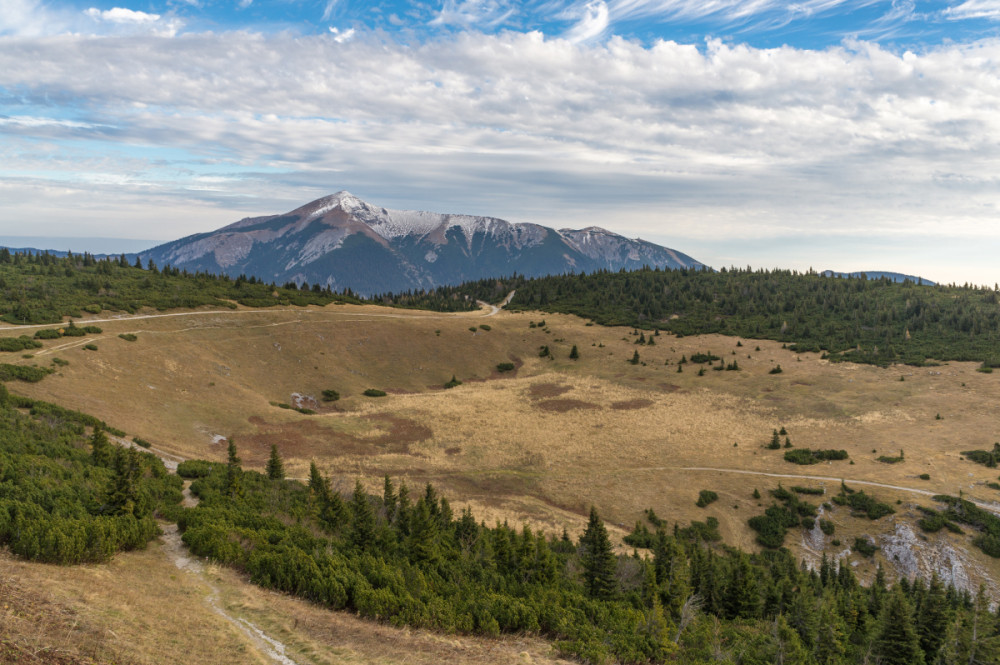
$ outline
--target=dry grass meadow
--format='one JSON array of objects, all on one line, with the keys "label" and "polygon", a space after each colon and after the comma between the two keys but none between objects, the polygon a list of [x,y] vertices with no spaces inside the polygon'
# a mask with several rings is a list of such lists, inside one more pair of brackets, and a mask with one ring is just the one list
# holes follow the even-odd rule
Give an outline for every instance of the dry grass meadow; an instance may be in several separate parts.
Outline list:
[{"label": "dry grass meadow", "polygon": [[[713,336],[687,337],[657,336],[655,346],[637,346],[631,329],[598,327],[571,316],[545,315],[545,328],[528,326],[542,318],[538,313],[438,314],[349,306],[277,310],[248,310],[102,322],[103,335],[50,341],[30,358],[5,361],[50,366],[56,357],[69,362],[40,383],[12,385],[14,391],[91,413],[168,453],[187,458],[225,459],[224,437],[234,437],[246,467],[262,468],[271,445],[277,444],[291,476],[304,477],[312,459],[346,492],[359,477],[376,489],[385,473],[414,485],[433,482],[458,506],[469,505],[483,519],[526,523],[549,532],[579,532],[591,503],[622,534],[650,507],[673,523],[717,517],[726,543],[754,549],[746,520],[767,505],[766,491],[779,484],[821,486],[836,493],[840,481],[882,483],[901,489],[855,486],[897,506],[897,515],[875,522],[850,517],[844,508],[828,511],[842,546],[790,536],[785,543],[806,558],[844,550],[856,534],[884,535],[916,520],[916,505],[931,505],[929,493],[951,493],[994,504],[1000,493],[985,484],[997,480],[997,472],[961,459],[959,450],[990,447],[1000,438],[994,409],[1000,401],[1000,378],[976,372],[972,362],[925,368],[831,364],[814,354],[794,354],[777,343]],[[349,619],[314,616],[306,605],[238,585],[241,610],[280,631],[288,619],[278,610],[294,603],[304,653],[322,654],[338,641],[318,626]],[[1000,579],[1000,565],[969,546],[970,536],[935,534],[915,544],[961,551],[963,571],[972,579]],[[784,426],[795,447],[846,449],[852,460],[800,466],[783,461],[783,451],[764,450],[773,429]],[[697,372],[698,365],[686,364],[679,374],[677,360],[709,350],[742,370]],[[101,568],[59,569],[67,588],[99,588],[82,580]],[[110,567],[163,565],[153,552],[119,557]],[[863,577],[880,561],[892,569],[893,561],[880,552],[873,560],[850,557]],[[308,415],[271,405],[293,402],[299,395],[319,413]],[[700,489],[715,489],[721,500],[704,509],[694,506]],[[43,581],[36,567],[5,560],[1,564]],[[340,391],[339,402],[311,404],[325,388]],[[329,662],[394,662],[390,656],[359,656]],[[906,461],[892,466],[875,461],[879,455],[896,455],[902,448]],[[387,390],[386,398],[363,397],[366,388]],[[516,372],[497,373],[499,362],[514,362]],[[442,387],[454,374],[463,384],[448,391]],[[554,358],[539,358],[539,346],[548,345]],[[134,343],[117,337],[126,331],[139,337]],[[764,474],[802,475],[813,479],[781,478]],[[574,343],[582,358],[567,358]],[[765,495],[761,502],[751,497],[756,487]],[[195,633],[178,630],[180,643]],[[638,349],[641,363],[626,362]],[[170,593],[186,593],[180,583]],[[784,372],[768,373],[778,363]]]}]

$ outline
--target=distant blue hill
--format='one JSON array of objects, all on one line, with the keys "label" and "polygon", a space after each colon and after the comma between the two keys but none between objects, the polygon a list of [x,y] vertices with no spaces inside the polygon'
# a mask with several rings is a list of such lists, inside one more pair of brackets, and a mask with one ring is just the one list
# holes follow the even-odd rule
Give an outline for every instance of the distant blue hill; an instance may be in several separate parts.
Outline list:
[{"label": "distant blue hill", "polygon": [[822,276],[843,278],[850,277],[864,277],[871,280],[887,278],[894,282],[900,283],[908,280],[918,284],[933,286],[937,284],[925,278],[895,272],[879,271],[861,271],[848,273],[826,270],[821,273]]}]

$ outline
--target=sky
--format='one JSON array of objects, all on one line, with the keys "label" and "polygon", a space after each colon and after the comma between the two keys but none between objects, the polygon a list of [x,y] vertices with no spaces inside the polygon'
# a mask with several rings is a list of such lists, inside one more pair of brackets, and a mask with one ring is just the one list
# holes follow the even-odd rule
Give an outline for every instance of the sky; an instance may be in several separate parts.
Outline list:
[{"label": "sky", "polygon": [[1000,0],[532,0],[444,0],[371,3],[339,0],[0,0],[0,237],[53,238],[53,249],[116,251],[209,231],[247,216],[282,213],[341,189],[383,207],[486,215],[562,228],[595,225],[676,248],[709,265],[899,271],[943,282],[993,284],[1000,280],[995,253],[1000,245]]}]

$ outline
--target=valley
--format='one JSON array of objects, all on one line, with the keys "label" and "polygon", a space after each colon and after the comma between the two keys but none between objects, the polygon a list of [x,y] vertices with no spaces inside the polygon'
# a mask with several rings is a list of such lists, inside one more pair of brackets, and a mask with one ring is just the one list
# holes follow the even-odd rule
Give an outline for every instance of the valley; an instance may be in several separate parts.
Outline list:
[{"label": "valley", "polygon": [[[49,342],[23,363],[49,365],[55,357],[69,362],[37,384],[17,384],[17,392],[92,414],[176,457],[225,460],[224,438],[233,437],[247,468],[263,469],[271,444],[277,445],[290,477],[306,479],[311,460],[346,494],[360,478],[373,493],[386,473],[417,488],[430,481],[458,507],[470,506],[478,519],[528,525],[548,533],[581,533],[590,504],[596,505],[620,540],[649,507],[672,524],[716,517],[724,542],[751,551],[758,547],[746,521],[770,503],[751,496],[783,485],[808,484],[835,495],[842,479],[897,507],[897,514],[877,521],[854,518],[842,507],[827,511],[841,548],[824,536],[811,544],[794,529],[785,541],[797,556],[815,562],[821,552],[840,556],[856,536],[891,539],[901,523],[913,526],[934,494],[962,495],[985,506],[997,506],[996,473],[961,458],[961,450],[989,448],[997,436],[990,409],[1000,395],[996,381],[969,362],[922,368],[831,363],[814,354],[791,352],[778,343],[711,335],[679,338],[658,334],[653,345],[638,345],[632,328],[594,326],[569,315],[539,315],[535,313],[481,312],[445,314],[348,305],[305,308],[176,313],[140,318],[101,318],[102,335]],[[996,591],[997,563],[969,544],[970,536],[939,533],[928,535],[956,560],[916,560],[918,570],[973,589],[984,580]],[[765,447],[773,430],[784,427],[795,448],[846,449],[851,459],[798,467]],[[698,364],[677,362],[706,350],[740,366],[740,371],[697,371]],[[853,554],[846,558],[863,579],[880,563],[892,574],[898,563],[878,553],[870,559]],[[694,505],[700,488],[716,491],[721,499],[704,509]],[[876,458],[905,451],[905,462],[887,465]],[[321,401],[326,388],[340,392],[338,402]],[[387,391],[386,398],[363,397],[368,387]],[[304,406],[317,413],[304,414],[276,404]],[[462,384],[447,391],[442,385],[454,375]],[[514,363],[515,371],[498,372],[502,362]],[[538,357],[541,346],[550,348],[552,359]],[[133,343],[117,337],[125,332],[138,336]],[[568,359],[573,345],[579,349],[580,360]]]}]

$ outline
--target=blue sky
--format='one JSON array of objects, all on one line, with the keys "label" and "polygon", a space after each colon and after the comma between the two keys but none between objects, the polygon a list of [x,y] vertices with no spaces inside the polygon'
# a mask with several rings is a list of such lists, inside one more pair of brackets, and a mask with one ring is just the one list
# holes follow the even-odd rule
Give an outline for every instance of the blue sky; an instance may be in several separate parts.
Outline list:
[{"label": "blue sky", "polygon": [[994,283],[1000,276],[989,249],[1000,244],[1000,0],[935,2],[726,0],[540,0],[520,3],[490,0],[366,3],[338,0],[4,0],[0,5],[0,236],[134,238],[163,241],[221,226],[245,216],[282,212],[341,188],[386,207],[482,214],[561,227],[600,226],[677,248],[711,265],[896,270],[943,281]]}]

